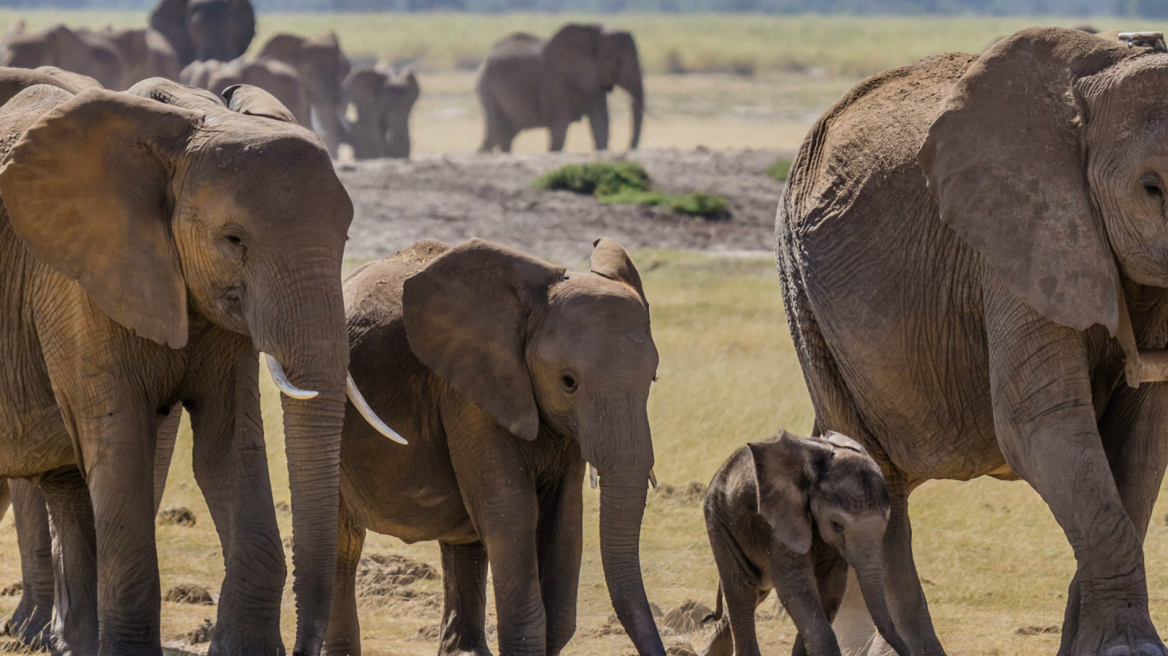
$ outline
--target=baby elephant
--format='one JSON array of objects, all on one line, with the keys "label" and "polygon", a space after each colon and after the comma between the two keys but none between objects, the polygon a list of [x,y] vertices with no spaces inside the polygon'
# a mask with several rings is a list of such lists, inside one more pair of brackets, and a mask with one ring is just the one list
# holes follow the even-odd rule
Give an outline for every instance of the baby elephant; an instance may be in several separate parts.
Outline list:
[{"label": "baby elephant", "polygon": [[[889,502],[881,470],[854,439],[830,431],[822,439],[797,437],[782,431],[776,437],[737,450],[719,470],[709,488],[704,507],[707,529],[720,577],[716,630],[702,656],[752,656],[760,654],[754,627],[755,609],[774,588],[798,630],[793,655],[840,655],[840,649],[831,627],[845,591],[849,564],[856,570],[865,602],[881,635],[900,656],[910,653],[897,633],[887,609],[883,585],[883,540],[889,515]],[[721,615],[723,597],[728,617]]]}]

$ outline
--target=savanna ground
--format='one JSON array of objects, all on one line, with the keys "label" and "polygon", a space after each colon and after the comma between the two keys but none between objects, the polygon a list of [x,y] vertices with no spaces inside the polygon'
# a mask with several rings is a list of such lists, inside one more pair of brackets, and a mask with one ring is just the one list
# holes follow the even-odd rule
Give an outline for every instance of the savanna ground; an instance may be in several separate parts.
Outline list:
[{"label": "savanna ground", "polygon": [[[480,235],[582,268],[591,239],[606,233],[629,246],[642,273],[662,362],[649,405],[662,488],[707,481],[734,448],[783,428],[806,434],[813,416],[786,327],[770,248],[773,211],[783,187],[764,174],[774,157],[790,156],[815,118],[855,82],[869,74],[945,50],[980,51],[995,39],[1030,24],[1077,26],[1083,18],[875,18],[664,16],[268,15],[260,15],[258,43],[275,31],[315,32],[335,28],[354,59],[412,65],[420,74],[423,93],[414,114],[415,161],[342,163],[339,171],[355,201],[357,214],[349,247],[350,267],[426,236],[453,241]],[[602,206],[591,198],[529,189],[536,175],[562,163],[597,159],[595,155],[537,155],[547,144],[542,131],[523,134],[514,157],[470,155],[480,139],[481,120],[473,94],[473,71],[493,40],[518,29],[546,35],[567,19],[600,20],[636,33],[646,72],[649,108],[641,152],[613,154],[643,163],[660,187],[672,191],[712,190],[730,199],[730,215],[711,220],[673,215],[664,209]],[[1042,502],[1024,482],[928,482],[911,498],[915,554],[938,632],[951,654],[1053,654],[1065,596],[1074,565],[1069,546]],[[667,612],[691,598],[713,607],[717,578],[696,498],[651,492],[643,530],[642,561],[649,598]],[[217,539],[191,472],[191,433],[185,420],[163,506],[188,506],[199,520],[194,527],[158,526],[162,589],[189,582],[217,592],[223,573]],[[366,654],[433,654],[437,644],[426,632],[438,623],[438,581],[424,580],[360,599]],[[605,629],[611,615],[597,548],[597,495],[586,488],[585,543],[578,632],[566,655],[631,653],[628,639]],[[1161,502],[1148,535],[1146,555],[1153,618],[1168,631],[1168,506]],[[264,377],[264,415],[280,530],[288,537],[291,523],[279,404],[275,390]],[[0,26],[20,16],[33,28],[60,21],[75,25],[143,25],[145,12],[58,12],[2,10]],[[795,635],[790,621],[769,601],[760,611],[760,633],[767,653],[786,653]],[[163,602],[163,638],[168,641],[215,616],[215,608]],[[365,554],[398,554],[438,566],[438,548],[370,534]],[[19,579],[18,553],[11,517],[0,522],[0,589]],[[613,146],[622,151],[627,138],[627,102],[616,99]],[[1090,19],[1100,29],[1162,29],[1168,25],[1121,19]],[[289,579],[284,606],[284,641],[293,642],[294,608]],[[579,124],[570,131],[568,151],[588,150],[588,131]],[[702,630],[665,639],[701,649],[707,636]],[[0,596],[0,617],[11,613],[17,598]]]}]

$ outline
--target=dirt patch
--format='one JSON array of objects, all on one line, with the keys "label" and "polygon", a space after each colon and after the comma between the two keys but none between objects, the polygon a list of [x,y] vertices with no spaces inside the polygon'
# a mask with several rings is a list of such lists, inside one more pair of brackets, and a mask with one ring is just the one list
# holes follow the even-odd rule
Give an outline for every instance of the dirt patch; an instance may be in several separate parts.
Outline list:
[{"label": "dirt patch", "polygon": [[[475,236],[493,241],[539,256],[569,263],[588,258],[595,238],[609,236],[629,250],[653,248],[731,252],[772,250],[775,215],[783,186],[765,173],[780,153],[767,151],[644,150],[631,153],[574,154],[460,154],[419,160],[379,160],[341,163],[338,172],[355,204],[355,215],[346,252],[348,257],[387,257],[419,239],[432,238],[455,244]],[[562,191],[537,191],[530,186],[539,175],[566,164],[602,160],[635,160],[647,169],[657,189],[671,193],[706,191],[724,196],[729,200],[726,217],[716,220],[680,215],[662,207],[599,204],[595,198]]]},{"label": "dirt patch", "polygon": [[186,604],[205,605],[213,605],[214,601],[210,593],[203,587],[193,584],[180,584],[167,591],[163,597],[163,601]]},{"label": "dirt patch", "polygon": [[190,645],[196,645],[209,643],[213,637],[214,625],[208,617],[197,627],[193,630],[180,635],[177,639]]},{"label": "dirt patch", "polygon": [[[626,635],[625,631],[615,613],[610,613],[605,622],[598,627],[590,627],[583,630],[581,634],[588,637]],[[661,609],[657,604],[650,602],[650,608],[652,616],[659,625],[664,615]]]},{"label": "dirt patch", "polygon": [[0,596],[18,596],[22,594],[23,588],[23,581],[17,581],[6,587],[0,589]]},{"label": "dirt patch", "polygon": [[667,612],[661,622],[666,627],[677,633],[691,633],[701,627],[705,619],[714,613],[710,608],[700,602],[693,600],[686,600],[678,607]]},{"label": "dirt patch", "polygon": [[1049,634],[1057,634],[1061,633],[1061,627],[1054,625],[1048,626],[1028,626],[1020,627],[1015,630],[1015,633],[1019,635],[1029,636]]},{"label": "dirt patch", "polygon": [[173,506],[161,510],[158,515],[157,520],[160,525],[175,525],[189,527],[194,527],[197,521],[195,515],[190,509],[180,506]]},{"label": "dirt patch", "polygon": [[440,577],[438,570],[429,564],[398,555],[369,554],[362,557],[359,563],[356,578],[357,588],[359,596],[382,596],[390,594],[397,594],[398,589],[410,585],[420,580],[436,580]]},{"label": "dirt patch", "polygon": [[696,481],[692,481],[682,486],[675,486],[667,483],[659,484],[654,493],[654,498],[681,504],[699,505],[703,500],[708,485]]}]

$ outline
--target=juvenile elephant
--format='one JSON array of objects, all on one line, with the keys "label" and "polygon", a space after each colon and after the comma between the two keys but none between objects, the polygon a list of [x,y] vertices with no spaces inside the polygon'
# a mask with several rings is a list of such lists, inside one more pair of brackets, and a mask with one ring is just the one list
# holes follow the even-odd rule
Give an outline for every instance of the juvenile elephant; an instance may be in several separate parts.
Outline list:
[{"label": "juvenile elephant", "polygon": [[211,60],[230,61],[245,54],[255,35],[255,12],[250,0],[160,0],[149,16],[149,26],[163,36],[170,44],[178,56],[181,68],[194,61]]},{"label": "juvenile elephant", "polygon": [[929,478],[1021,477],[1038,491],[1064,530],[1078,560],[1062,630],[1061,654],[1166,654],[1149,616],[1142,543],[1168,457],[1168,386],[1161,383],[1168,332],[1168,232],[1165,228],[1165,186],[1168,179],[1168,124],[1162,119],[1168,86],[1168,54],[1150,43],[1056,28],[1032,28],[1002,40],[981,55],[941,55],[867,79],[829,110],[808,135],[793,166],[777,223],[776,245],[786,313],[820,427],[856,437],[884,468],[892,512],[885,544],[885,571],[893,619],[914,654],[941,654],[912,557],[907,495]]},{"label": "juvenile elephant", "polygon": [[313,116],[312,127],[321,137],[332,156],[336,157],[339,144],[345,140],[347,131],[343,121],[344,103],[342,84],[351,71],[350,62],[341,49],[335,31],[307,37],[284,33],[276,33],[262,46],[258,56],[283,62],[297,71],[304,86]]},{"label": "juvenile elephant", "polygon": [[496,148],[509,153],[514,137],[522,130],[541,127],[550,129],[550,151],[562,151],[569,125],[587,115],[596,150],[607,150],[609,138],[607,95],[618,85],[629,93],[632,103],[632,131],[629,148],[636,149],[640,140],[645,98],[640,63],[634,39],[629,32],[608,30],[599,25],[567,24],[548,40],[523,33],[512,34],[493,45],[479,72],[476,87],[485,122],[485,135],[479,151],[488,152]]},{"label": "juvenile elephant", "polygon": [[183,69],[179,79],[184,84],[209,91],[219,97],[231,86],[245,84],[257,87],[268,92],[284,106],[301,126],[311,128],[311,117],[305,91],[297,72],[279,61],[263,58],[247,62],[238,59],[230,62],[222,62],[215,60],[193,62]]},{"label": "juvenile elephant", "polygon": [[798,629],[793,654],[839,655],[841,651],[831,627],[847,586],[849,565],[860,572],[859,586],[881,633],[900,656],[910,655],[896,631],[886,605],[883,581],[883,541],[889,513],[888,498],[880,468],[853,439],[830,431],[821,439],[798,438],[783,431],[772,439],[747,445],[734,453],[714,476],[703,504],[706,526],[720,577],[717,625],[702,656],[759,656],[754,624],[755,608],[774,590]]},{"label": "juvenile elephant", "polygon": [[124,83],[127,87],[149,78],[158,77],[177,81],[182,68],[177,53],[163,35],[151,28],[117,29],[106,27],[96,33],[107,37],[118,50],[122,58]]},{"label": "juvenile elephant", "polygon": [[213,650],[233,653],[271,653],[282,649],[278,623],[285,562],[271,502],[258,401],[258,349],[262,351],[284,398],[285,430],[293,504],[299,653],[316,654],[324,638],[335,560],[338,464],[348,356],[339,273],[352,206],[318,140],[303,128],[266,117],[277,101],[250,86],[232,90],[229,110],[208,94],[153,78],[122,94],[93,88],[76,93],[39,83],[28,70],[0,69],[0,89],[13,77],[28,85],[0,108],[1,277],[12,282],[0,298],[0,354],[10,369],[0,383],[0,476],[34,481],[45,496],[54,528],[56,595],[54,638],[58,649],[82,653],[158,653],[160,596],[153,528],[157,432],[180,402],[191,415],[195,441],[195,473],[221,534],[226,571]]},{"label": "juvenile elephant", "polygon": [[366,529],[412,541],[438,540],[441,546],[446,594],[440,654],[489,654],[485,631],[487,566],[492,570],[498,613],[499,653],[513,656],[558,654],[574,633],[582,538],[582,482],[587,461],[600,472],[600,551],[613,607],[640,654],[664,655],[639,572],[638,540],[654,456],[645,404],[658,362],[639,274],[625,251],[611,239],[597,241],[589,273],[571,272],[489,242],[473,240],[453,248],[435,241],[418,242],[390,259],[368,264],[345,281],[354,378],[371,393],[372,407],[409,439],[409,446],[396,446],[363,428],[355,407],[347,410],[342,452],[342,497],[336,586],[325,651],[330,654],[360,654],[360,637],[355,594],[355,576]]},{"label": "juvenile elephant", "polygon": [[413,71],[407,70],[396,74],[385,69],[362,66],[352,71],[343,83],[345,105],[355,108],[357,119],[350,129],[349,139],[356,159],[390,158],[409,158],[410,152],[409,116],[421,90]]},{"label": "juvenile elephant", "polygon": [[107,34],[83,29],[72,29],[62,24],[31,32],[25,31],[22,23],[17,22],[6,34],[3,45],[3,56],[0,60],[0,66],[33,69],[44,66],[50,66],[93,78],[106,89],[125,89],[127,80],[125,63],[119,50]]}]

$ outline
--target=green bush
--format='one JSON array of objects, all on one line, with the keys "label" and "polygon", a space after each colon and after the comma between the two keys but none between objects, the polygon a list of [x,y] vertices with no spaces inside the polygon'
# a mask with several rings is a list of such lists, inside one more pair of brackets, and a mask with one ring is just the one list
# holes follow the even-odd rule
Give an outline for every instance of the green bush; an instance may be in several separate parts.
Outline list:
[{"label": "green bush", "polygon": [[633,162],[597,162],[593,163],[567,165],[544,174],[533,183],[534,188],[546,190],[562,190],[595,196],[603,204],[631,204],[669,207],[672,212],[707,217],[723,211],[728,205],[726,197],[706,192],[696,192],[675,196],[652,190],[651,180],[642,166]]},{"label": "green bush", "polygon": [[767,170],[768,175],[778,181],[785,182],[787,181],[792,164],[792,160],[780,158],[773,163]]},{"label": "green bush", "polygon": [[571,191],[582,194],[594,194],[598,196],[614,195],[626,190],[647,191],[651,190],[651,181],[648,174],[640,164],[633,162],[595,162],[591,163],[567,165],[549,172],[539,177],[533,185],[538,189]]}]

